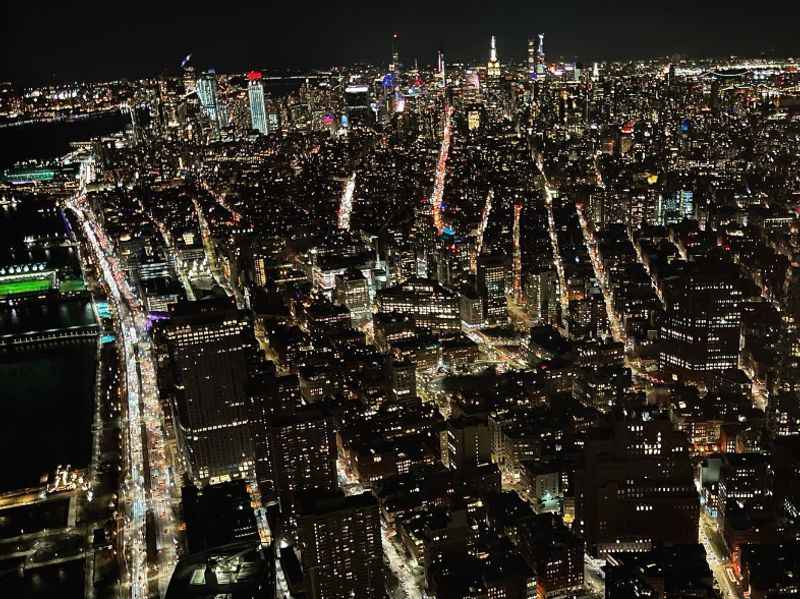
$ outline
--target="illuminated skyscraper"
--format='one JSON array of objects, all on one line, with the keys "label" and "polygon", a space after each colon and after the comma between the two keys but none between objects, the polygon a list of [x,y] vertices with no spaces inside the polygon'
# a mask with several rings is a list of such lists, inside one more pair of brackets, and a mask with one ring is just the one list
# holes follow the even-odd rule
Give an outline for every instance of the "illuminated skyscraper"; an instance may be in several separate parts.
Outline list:
[{"label": "illuminated skyscraper", "polygon": [[216,73],[212,70],[204,73],[198,78],[196,88],[197,94],[202,108],[206,115],[217,128],[222,126],[221,113],[217,93],[217,84]]},{"label": "illuminated skyscraper", "polygon": [[495,36],[491,36],[490,57],[487,67],[487,76],[490,78],[499,78],[501,73],[501,67],[497,55]]},{"label": "illuminated skyscraper", "polygon": [[740,288],[737,267],[731,264],[709,260],[704,262],[690,262],[691,268],[683,277],[680,285],[676,287],[679,291],[666,296],[667,309],[660,333],[662,347],[659,358],[659,366],[663,371],[675,374],[677,379],[684,378],[695,380],[707,377],[715,372],[737,367],[739,357],[742,301],[742,292]]},{"label": "illuminated skyscraper", "polygon": [[258,355],[252,324],[246,314],[222,299],[173,305],[171,317],[154,333],[162,348],[164,379],[173,382],[179,438],[189,458],[190,478],[198,486],[251,477],[254,470],[254,450],[248,416],[248,406],[253,400],[254,356]]},{"label": "illuminated skyscraper", "polygon": [[445,60],[443,51],[439,50],[437,53],[437,61],[438,75],[441,79],[442,88],[446,86]]},{"label": "illuminated skyscraper", "polygon": [[248,88],[248,92],[250,104],[251,122],[252,129],[258,130],[261,133],[266,135],[269,131],[265,106],[263,85],[261,81],[262,77],[262,73],[257,71],[250,71],[247,76],[249,81]]},{"label": "illuminated skyscraper", "polygon": [[350,127],[359,126],[371,126],[375,121],[375,114],[371,106],[371,98],[369,86],[363,85],[355,85],[345,88],[344,95],[345,112],[347,116]]},{"label": "illuminated skyscraper", "polygon": [[536,67],[536,71],[537,75],[544,75],[545,71],[545,64],[544,41],[544,34],[540,33],[538,36],[537,61]]}]

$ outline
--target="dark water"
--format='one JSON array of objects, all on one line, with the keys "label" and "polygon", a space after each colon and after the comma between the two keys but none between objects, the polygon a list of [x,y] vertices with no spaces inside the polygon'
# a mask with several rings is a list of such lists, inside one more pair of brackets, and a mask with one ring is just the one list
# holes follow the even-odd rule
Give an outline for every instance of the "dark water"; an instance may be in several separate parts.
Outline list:
[{"label": "dark water", "polygon": [[0,355],[0,455],[4,456],[0,476],[0,491],[35,485],[42,474],[54,470],[56,466],[70,464],[77,467],[87,467],[91,456],[91,437],[90,430],[96,367],[96,346],[93,340],[64,343],[44,350],[28,351]]},{"label": "dark water", "polygon": [[10,334],[19,334],[31,331],[44,331],[69,327],[86,326],[96,323],[91,303],[87,300],[59,300],[30,302],[10,308],[0,308],[0,337]]},{"label": "dark water", "polygon": [[106,135],[123,130],[127,122],[120,111],[69,122],[61,121],[52,123],[32,124],[0,128],[0,170],[10,167],[16,162],[32,159],[44,160],[57,158],[71,151],[70,142],[90,140],[95,137]]}]

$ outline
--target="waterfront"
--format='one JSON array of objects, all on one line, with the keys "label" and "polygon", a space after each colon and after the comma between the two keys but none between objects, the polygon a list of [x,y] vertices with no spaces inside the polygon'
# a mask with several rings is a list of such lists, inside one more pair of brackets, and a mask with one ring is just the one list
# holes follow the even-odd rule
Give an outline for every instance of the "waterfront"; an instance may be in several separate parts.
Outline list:
[{"label": "waterfront", "polygon": [[113,112],[73,121],[28,124],[0,128],[0,170],[8,168],[16,162],[33,159],[44,160],[55,159],[69,152],[71,142],[86,141],[95,137],[111,134],[123,130],[127,121],[119,111]]}]

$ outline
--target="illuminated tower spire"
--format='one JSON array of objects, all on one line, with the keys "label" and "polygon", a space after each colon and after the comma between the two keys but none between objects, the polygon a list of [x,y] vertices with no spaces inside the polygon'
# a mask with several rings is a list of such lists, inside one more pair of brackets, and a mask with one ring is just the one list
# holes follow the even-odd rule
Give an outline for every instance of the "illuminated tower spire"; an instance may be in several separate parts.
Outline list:
[{"label": "illuminated tower spire", "polygon": [[390,71],[395,72],[399,71],[400,67],[399,47],[398,43],[399,35],[396,33],[394,33],[392,39],[392,62],[390,66]]},{"label": "illuminated tower spire", "polygon": [[495,36],[491,35],[490,58],[487,67],[487,74],[489,78],[500,78],[500,65],[499,61],[497,57],[496,42]]},{"label": "illuminated tower spire", "polygon": [[544,37],[544,33],[538,33],[537,65],[536,70],[537,74],[544,74],[545,70]]}]

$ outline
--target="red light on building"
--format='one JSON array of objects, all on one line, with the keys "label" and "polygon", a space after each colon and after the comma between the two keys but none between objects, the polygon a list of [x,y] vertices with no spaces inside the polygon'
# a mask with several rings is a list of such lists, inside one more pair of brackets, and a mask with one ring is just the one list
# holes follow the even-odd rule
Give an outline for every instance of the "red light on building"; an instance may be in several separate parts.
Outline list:
[{"label": "red light on building", "polygon": [[262,72],[258,71],[249,71],[247,74],[247,79],[250,81],[254,81],[261,80],[263,76]]}]

